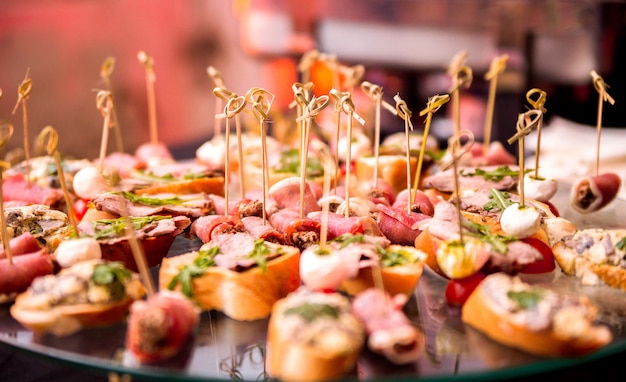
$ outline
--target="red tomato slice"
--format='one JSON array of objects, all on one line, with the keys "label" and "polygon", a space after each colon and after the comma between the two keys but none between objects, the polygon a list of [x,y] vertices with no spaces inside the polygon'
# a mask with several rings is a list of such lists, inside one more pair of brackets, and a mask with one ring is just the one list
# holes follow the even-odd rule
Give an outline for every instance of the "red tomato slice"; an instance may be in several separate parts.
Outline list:
[{"label": "red tomato slice", "polygon": [[80,222],[89,208],[89,201],[84,199],[78,198],[72,205],[72,209],[76,218],[78,222]]},{"label": "red tomato slice", "polygon": [[522,241],[532,246],[538,250],[541,254],[543,258],[535,261],[536,262],[526,265],[521,271],[521,273],[527,273],[531,274],[546,273],[551,272],[556,268],[555,262],[554,255],[550,247],[546,243],[539,239],[531,237],[527,237],[522,239]]},{"label": "red tomato slice", "polygon": [[560,217],[558,210],[554,204],[548,201],[543,201],[542,203],[546,204],[549,208],[552,213],[557,217]]},{"label": "red tomato slice", "polygon": [[478,286],[487,275],[480,271],[461,279],[451,279],[446,286],[445,295],[447,302],[452,305],[463,305],[477,286]]}]

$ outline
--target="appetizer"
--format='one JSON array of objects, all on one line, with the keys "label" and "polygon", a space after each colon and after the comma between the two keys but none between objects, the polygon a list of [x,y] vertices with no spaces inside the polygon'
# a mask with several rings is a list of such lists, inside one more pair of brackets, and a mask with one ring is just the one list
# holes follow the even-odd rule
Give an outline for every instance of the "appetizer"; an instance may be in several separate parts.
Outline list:
[{"label": "appetizer", "polygon": [[11,316],[22,325],[38,334],[49,333],[59,336],[70,335],[82,329],[112,325],[124,319],[132,302],[143,297],[145,290],[137,274],[128,270],[120,263],[101,260],[90,260],[81,262],[62,270],[58,274],[37,277],[26,291],[18,295],[10,309]]},{"label": "appetizer", "polygon": [[173,357],[178,354],[190,337],[194,328],[198,324],[200,311],[194,303],[181,293],[176,291],[163,290],[151,296],[146,300],[137,300],[130,307],[126,339],[126,346],[140,363],[153,364]]},{"label": "appetizer", "polygon": [[603,284],[626,291],[626,246],[626,229],[615,229],[590,228],[580,230],[563,238],[552,247],[556,261],[566,275],[578,276],[584,285],[594,285]]},{"label": "appetizer", "polygon": [[609,328],[594,322],[597,312],[596,308],[584,297],[574,300],[543,287],[535,286],[523,282],[519,279],[499,272],[486,277],[472,293],[462,309],[462,321],[496,341],[523,351],[546,357],[570,357],[583,356],[595,351],[610,343],[613,337]]},{"label": "appetizer", "polygon": [[268,316],[274,303],[300,286],[299,266],[300,252],[296,247],[279,245],[255,238],[248,233],[218,234],[214,239],[203,245],[198,251],[163,259],[159,272],[159,290],[179,290],[188,297],[196,301],[202,310],[217,310],[236,320],[249,321],[260,319]]},{"label": "appetizer", "polygon": [[584,214],[594,212],[602,208],[615,199],[622,185],[621,177],[614,173],[606,173],[595,176],[586,176],[579,179],[572,185],[570,196],[571,206],[580,213]]},{"label": "appetizer", "polygon": [[365,341],[365,330],[362,323],[352,312],[352,307],[348,298],[338,293],[329,293],[315,292],[302,288],[275,302],[268,325],[266,365],[267,371],[271,377],[287,381],[322,381],[341,377],[353,371]]}]

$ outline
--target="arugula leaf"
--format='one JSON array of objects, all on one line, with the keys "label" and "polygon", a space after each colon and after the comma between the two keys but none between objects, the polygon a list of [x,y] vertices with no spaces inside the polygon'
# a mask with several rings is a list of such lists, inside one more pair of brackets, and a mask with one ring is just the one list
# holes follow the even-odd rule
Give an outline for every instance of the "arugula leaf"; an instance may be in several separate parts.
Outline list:
[{"label": "arugula leaf", "polygon": [[172,291],[177,285],[181,284],[181,291],[186,297],[193,298],[193,288],[192,284],[193,278],[198,277],[203,275],[209,267],[215,266],[214,257],[221,251],[217,245],[208,249],[199,251],[198,255],[191,264],[186,265],[180,269],[179,273],[168,283],[167,288]]},{"label": "arugula leaf", "polygon": [[152,206],[174,205],[183,203],[186,201],[176,196],[168,198],[156,198],[150,197],[140,196],[131,192],[123,191],[119,193],[125,198],[134,203]]},{"label": "arugula leaf", "polygon": [[[298,175],[300,174],[300,151],[297,149],[290,149],[281,152],[280,163],[273,168],[276,173],[292,173]],[[323,166],[318,158],[311,157],[307,158],[306,169],[307,179],[311,179],[322,176],[324,172]]]},{"label": "arugula leaf", "polygon": [[[480,168],[476,168],[474,172],[466,172],[462,169],[460,172],[460,176],[482,176],[485,180],[498,182],[502,180],[505,176],[510,176],[512,177],[519,176],[519,170],[513,170],[508,166],[501,166],[494,169],[496,170],[488,171]],[[524,172],[527,173],[534,170],[528,169]]]},{"label": "arugula leaf", "polygon": [[265,243],[264,239],[256,239],[254,243],[254,248],[248,255],[249,258],[254,259],[256,264],[261,268],[264,273],[267,271],[267,257],[271,252],[269,248]]},{"label": "arugula leaf", "polygon": [[[125,217],[121,217],[116,219],[102,219],[91,222],[95,232],[94,238],[97,240],[107,238],[116,237],[123,233],[125,228]],[[171,218],[169,215],[152,215],[154,216],[138,217],[129,217],[134,230],[139,230],[146,225],[156,221]]]},{"label": "arugula leaf", "polygon": [[515,302],[520,309],[531,309],[537,306],[542,299],[544,295],[543,290],[536,288],[522,291],[510,291],[507,293],[507,297]]},{"label": "arugula leaf", "polygon": [[468,221],[464,221],[463,226],[469,230],[468,235],[478,238],[478,239],[491,245],[492,248],[497,252],[505,255],[508,251],[508,247],[506,243],[518,240],[517,238],[512,236],[507,236],[499,234],[492,234],[489,226],[479,224],[474,222]]},{"label": "arugula leaf", "polygon": [[126,296],[126,288],[123,282],[131,278],[131,272],[124,267],[123,263],[119,262],[110,262],[108,263],[103,263],[95,265],[91,279],[95,285],[106,287],[112,299],[119,300]]},{"label": "arugula leaf", "polygon": [[506,192],[502,192],[494,188],[491,188],[488,196],[490,201],[486,203],[483,207],[484,210],[489,211],[496,209],[503,211],[509,206],[513,203],[510,198],[510,194]]},{"label": "arugula leaf", "polygon": [[341,244],[340,245],[340,249],[346,248],[349,245],[353,243],[363,243],[365,242],[365,238],[363,234],[355,234],[345,233],[338,236],[331,241]]},{"label": "arugula leaf", "polygon": [[626,250],[626,237],[624,237],[615,245],[618,249],[623,251]]},{"label": "arugula leaf", "polygon": [[285,310],[284,314],[289,315],[296,314],[302,317],[306,322],[311,322],[320,317],[327,316],[333,318],[337,318],[339,315],[339,311],[337,307],[327,304],[306,302],[301,305],[292,307]]}]

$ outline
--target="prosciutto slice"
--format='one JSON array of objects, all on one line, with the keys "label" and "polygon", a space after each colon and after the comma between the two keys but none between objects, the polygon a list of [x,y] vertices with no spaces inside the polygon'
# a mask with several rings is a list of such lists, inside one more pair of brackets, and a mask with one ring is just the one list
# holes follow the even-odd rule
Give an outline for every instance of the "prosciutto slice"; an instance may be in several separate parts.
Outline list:
[{"label": "prosciutto slice", "polygon": [[231,215],[209,215],[207,216],[203,216],[195,220],[191,225],[190,233],[191,235],[199,238],[203,243],[207,243],[215,238],[218,234],[228,233],[245,232],[245,227],[238,217]]},{"label": "prosciutto slice", "polygon": [[409,213],[405,208],[395,208],[386,206],[379,203],[378,208],[380,212],[378,216],[378,224],[381,232],[389,239],[392,244],[407,245],[414,245],[415,239],[422,231],[420,227],[424,222],[429,220],[432,216],[413,212]]},{"label": "prosciutto slice", "polygon": [[266,220],[265,224],[263,224],[263,218],[256,216],[247,216],[240,219],[246,229],[253,237],[278,244],[285,244],[285,239],[282,233],[276,229]]},{"label": "prosciutto slice", "polygon": [[[271,198],[276,201],[278,209],[291,209],[295,211],[299,211],[301,198],[300,197],[300,177],[291,177],[282,180],[276,183],[270,188],[269,193]],[[317,202],[318,199],[310,181],[306,182],[304,192],[304,213],[305,215],[313,211],[317,211],[321,210]]]},{"label": "prosciutto slice", "polygon": [[424,335],[413,325],[404,313],[402,309],[408,298],[402,293],[392,297],[383,290],[376,288],[370,288],[357,295],[353,302],[353,312],[364,324],[368,338],[367,342],[369,349],[384,356],[390,361],[399,365],[407,364],[415,361],[422,356],[425,345]]},{"label": "prosciutto slice", "polygon": [[[191,218],[196,218],[214,212],[214,205],[212,200],[207,196],[203,194],[190,194],[177,196],[180,202],[176,204],[164,204],[160,205],[146,204],[139,202],[134,202],[124,197],[122,193],[106,192],[100,194],[94,198],[92,202],[96,209],[104,211],[118,216],[122,216],[124,211],[121,206],[125,204],[128,212],[128,216],[148,216],[160,214],[163,215],[182,215]],[[149,199],[171,198],[175,195],[168,194],[166,195],[152,195]]]},{"label": "prosciutto slice", "polygon": [[[331,240],[345,233],[356,234],[364,234],[374,236],[383,236],[377,222],[372,217],[366,216],[355,216],[345,217],[345,215],[329,212],[328,216],[327,233],[327,238]],[[320,211],[310,213],[308,217],[321,223],[323,213]]]},{"label": "prosciutto slice", "polygon": [[283,234],[286,244],[297,247],[302,250],[314,244],[319,243],[321,227],[321,223],[308,217],[300,218],[299,212],[289,209],[282,209],[272,214],[269,218],[270,224]]},{"label": "prosciutto slice", "polygon": [[[417,191],[414,197],[414,201],[411,201],[411,211],[431,216],[434,214],[434,206],[431,201],[430,197],[420,190]],[[395,208],[402,208],[406,209],[412,190],[404,189],[397,196],[396,200],[391,206]]]},{"label": "prosciutto slice", "polygon": [[54,273],[54,264],[46,248],[43,248],[38,251],[26,254],[21,254],[12,258],[12,264],[10,264],[7,258],[0,260],[0,301],[3,302],[12,300],[16,294],[23,292],[28,288],[36,277]]},{"label": "prosciutto slice", "polygon": [[130,307],[126,340],[126,346],[140,363],[154,363],[171,358],[178,354],[191,336],[193,328],[198,324],[200,311],[198,307],[181,293],[176,291],[162,290],[146,300],[135,301]]},{"label": "prosciutto slice", "polygon": [[[14,256],[18,256],[24,254],[32,253],[38,251],[42,247],[37,238],[33,236],[30,232],[24,232],[18,236],[10,239],[9,242],[9,246],[11,250],[11,254]],[[0,259],[4,259],[7,257],[6,252],[3,245],[0,248]]]},{"label": "prosciutto slice", "polygon": [[2,189],[4,201],[14,201],[25,202],[29,204],[42,204],[48,206],[57,206],[63,203],[63,191],[59,188],[53,188],[43,187],[33,182],[28,183],[24,175],[19,173],[15,173],[11,174],[8,174],[3,177]]},{"label": "prosciutto slice", "polygon": [[599,210],[605,206],[615,198],[621,187],[621,179],[616,173],[605,173],[597,176],[587,176],[580,179],[572,186],[570,197],[570,201],[573,208],[579,212],[584,214]]}]

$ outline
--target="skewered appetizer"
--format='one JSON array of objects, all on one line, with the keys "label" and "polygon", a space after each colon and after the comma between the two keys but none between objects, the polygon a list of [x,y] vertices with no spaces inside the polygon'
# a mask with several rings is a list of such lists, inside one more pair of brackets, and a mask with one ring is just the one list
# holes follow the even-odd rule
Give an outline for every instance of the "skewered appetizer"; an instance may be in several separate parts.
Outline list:
[{"label": "skewered appetizer", "polygon": [[145,290],[137,274],[128,270],[120,263],[97,260],[87,260],[64,269],[55,275],[48,275],[36,278],[26,291],[18,295],[10,310],[12,317],[24,326],[37,333],[51,333],[57,336],[66,336],[85,328],[108,326],[118,322],[125,318],[132,302],[143,297]]},{"label": "skewered appetizer", "polygon": [[279,245],[255,238],[247,233],[238,232],[230,234],[221,234],[202,246],[198,252],[193,252],[173,257],[164,258],[159,271],[159,289],[164,290],[169,289],[182,291],[186,296],[195,300],[202,310],[217,310],[236,320],[249,321],[260,319],[268,316],[274,303],[300,286],[299,266],[300,252],[297,248],[284,245]]}]

